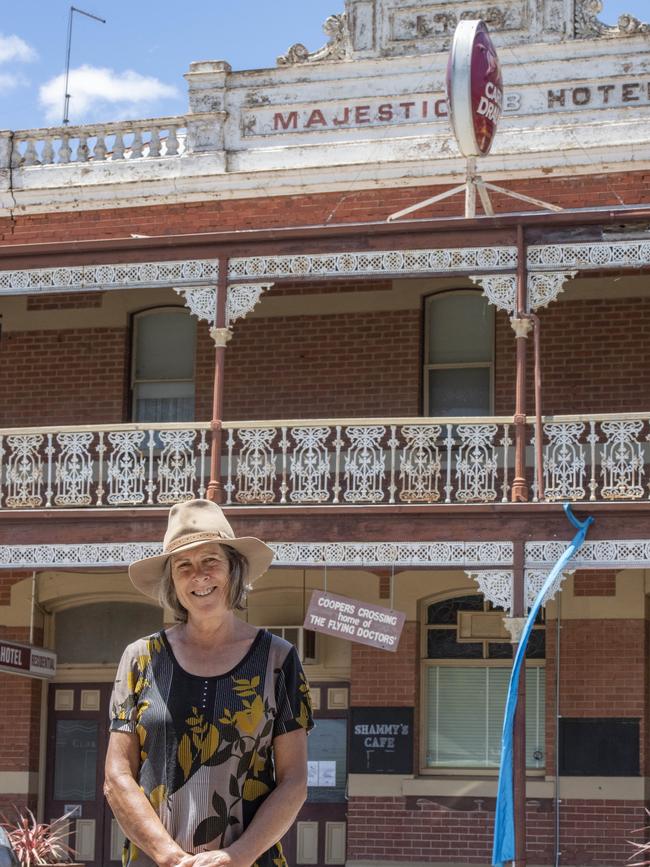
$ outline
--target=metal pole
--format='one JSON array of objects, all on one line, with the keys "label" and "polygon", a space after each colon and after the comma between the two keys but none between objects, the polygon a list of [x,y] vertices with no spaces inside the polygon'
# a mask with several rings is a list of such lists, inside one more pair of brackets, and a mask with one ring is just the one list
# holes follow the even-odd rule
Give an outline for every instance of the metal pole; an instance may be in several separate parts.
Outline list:
[{"label": "metal pole", "polygon": [[[526,757],[525,753],[526,737],[526,668],[525,661],[520,670],[517,704],[514,720],[513,745],[513,779],[515,838],[515,859],[516,867],[525,867],[526,861]],[[512,617],[524,619],[526,615],[525,596],[525,544],[522,540],[514,543],[513,560],[513,598]],[[513,643],[513,658],[517,651],[518,643]]]},{"label": "metal pole", "polygon": [[69,10],[66,54],[65,71],[64,102],[63,125],[69,125],[69,104],[70,100],[69,85],[69,79],[71,52],[72,28],[74,12],[76,12],[87,17],[105,24],[106,20],[86,11],[71,5]]},{"label": "metal pole", "polygon": [[225,353],[230,334],[226,326],[226,308],[228,259],[222,258],[219,263],[219,275],[216,292],[215,328],[211,332],[215,345],[215,367],[213,389],[213,403],[211,425],[210,477],[205,498],[217,503],[223,501],[223,487],[221,481],[221,461],[222,439]]},{"label": "metal pole", "polygon": [[526,475],[526,366],[527,336],[532,327],[531,319],[525,317],[527,310],[527,282],[526,249],[523,227],[520,223],[517,227],[517,287],[516,312],[510,321],[516,336],[516,382],[514,424],[515,428],[515,470],[512,488],[512,502],[524,502],[528,500],[528,486]]}]

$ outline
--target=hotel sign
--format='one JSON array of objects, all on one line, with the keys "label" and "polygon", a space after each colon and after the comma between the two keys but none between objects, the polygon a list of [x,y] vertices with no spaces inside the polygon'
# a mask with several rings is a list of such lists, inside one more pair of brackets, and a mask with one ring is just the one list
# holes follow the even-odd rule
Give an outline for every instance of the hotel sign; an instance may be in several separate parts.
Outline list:
[{"label": "hotel sign", "polygon": [[56,672],[56,662],[57,658],[54,652],[38,647],[28,646],[0,640],[0,671],[12,673],[37,678],[53,678]]},{"label": "hotel sign", "polygon": [[[351,100],[322,100],[294,106],[248,108],[242,115],[242,133],[245,138],[301,133],[332,132],[404,125],[450,124],[447,100],[444,92],[421,92],[400,95]],[[607,80],[589,85],[561,82],[546,87],[535,85],[525,89],[507,90],[503,95],[502,110],[504,115],[547,115],[588,109],[597,110],[646,106],[650,105],[650,79],[626,80],[619,81]]]}]

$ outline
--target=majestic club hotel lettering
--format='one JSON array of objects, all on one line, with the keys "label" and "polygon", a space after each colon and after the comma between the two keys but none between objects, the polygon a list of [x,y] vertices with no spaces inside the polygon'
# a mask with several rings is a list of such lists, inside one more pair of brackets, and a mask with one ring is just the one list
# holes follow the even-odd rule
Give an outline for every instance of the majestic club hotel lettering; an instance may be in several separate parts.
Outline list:
[{"label": "majestic club hotel lettering", "polygon": [[[242,122],[244,137],[298,132],[307,132],[415,123],[428,123],[448,120],[447,100],[444,93],[410,95],[345,102],[324,101],[294,108],[288,107],[276,110],[268,107],[247,110]],[[502,109],[505,115],[543,113],[574,110],[587,107],[591,109],[629,107],[635,104],[650,104],[650,80],[582,85],[563,83],[544,89],[504,90]]]}]

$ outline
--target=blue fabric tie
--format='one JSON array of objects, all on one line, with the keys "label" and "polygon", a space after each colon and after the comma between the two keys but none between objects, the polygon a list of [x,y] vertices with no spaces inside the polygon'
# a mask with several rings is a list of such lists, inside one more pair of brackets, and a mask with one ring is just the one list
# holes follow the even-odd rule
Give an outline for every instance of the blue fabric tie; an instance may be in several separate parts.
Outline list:
[{"label": "blue fabric tie", "polygon": [[513,745],[514,719],[517,703],[519,679],[528,641],[538,613],[544,599],[558,576],[565,568],[584,542],[588,529],[594,519],[590,516],[582,523],[573,514],[568,503],[564,507],[565,515],[578,531],[566,550],[552,569],[531,608],[519,642],[512,669],[507,696],[502,735],[501,761],[498,784],[493,845],[492,864],[498,865],[515,860],[515,838],[513,788]]}]

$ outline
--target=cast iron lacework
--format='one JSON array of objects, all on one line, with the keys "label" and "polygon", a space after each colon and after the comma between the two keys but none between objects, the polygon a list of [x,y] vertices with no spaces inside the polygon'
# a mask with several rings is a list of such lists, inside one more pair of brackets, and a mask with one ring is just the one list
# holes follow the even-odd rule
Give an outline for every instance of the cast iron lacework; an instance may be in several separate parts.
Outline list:
[{"label": "cast iron lacework", "polygon": [[[269,543],[275,553],[274,566],[322,567],[324,563],[334,566],[365,567],[389,567],[393,565],[424,567],[429,566],[474,568],[489,564],[512,563],[512,542],[383,542],[311,543]],[[162,543],[132,542],[128,543],[115,543],[0,545],[0,568],[74,566],[125,566],[136,560],[162,553]]]}]

